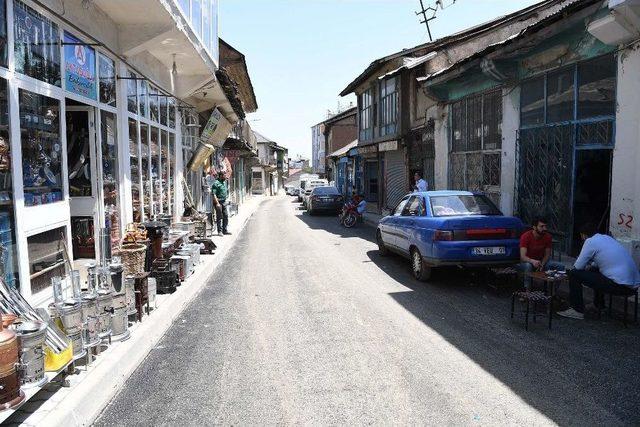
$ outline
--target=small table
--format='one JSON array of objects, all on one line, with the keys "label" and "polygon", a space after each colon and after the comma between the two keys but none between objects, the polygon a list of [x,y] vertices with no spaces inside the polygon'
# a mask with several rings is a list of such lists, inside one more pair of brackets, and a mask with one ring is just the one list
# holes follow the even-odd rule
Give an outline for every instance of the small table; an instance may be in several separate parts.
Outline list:
[{"label": "small table", "polygon": [[567,275],[565,274],[558,277],[552,276],[548,276],[545,272],[539,271],[534,272],[529,272],[525,273],[525,277],[532,279],[532,281],[538,281],[544,283],[545,287],[545,292],[550,296],[555,298],[556,288],[562,282],[567,280]]}]

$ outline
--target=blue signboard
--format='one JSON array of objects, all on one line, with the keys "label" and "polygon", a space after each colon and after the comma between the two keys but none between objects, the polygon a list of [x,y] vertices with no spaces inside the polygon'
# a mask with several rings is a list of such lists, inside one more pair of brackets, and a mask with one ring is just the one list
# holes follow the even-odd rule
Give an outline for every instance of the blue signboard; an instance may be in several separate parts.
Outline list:
[{"label": "blue signboard", "polygon": [[65,32],[64,36],[65,78],[65,86],[67,91],[72,92],[87,98],[96,99],[97,95],[96,74],[95,49],[82,44],[82,42],[73,36]]}]

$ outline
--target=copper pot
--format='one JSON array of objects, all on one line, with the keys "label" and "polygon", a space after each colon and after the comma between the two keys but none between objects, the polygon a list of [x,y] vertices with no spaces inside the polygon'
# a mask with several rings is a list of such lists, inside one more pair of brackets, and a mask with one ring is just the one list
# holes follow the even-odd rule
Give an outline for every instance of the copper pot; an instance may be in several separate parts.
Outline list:
[{"label": "copper pot", "polygon": [[10,325],[13,324],[17,317],[16,315],[11,313],[6,313],[8,314],[1,314],[0,319],[1,322],[3,327],[6,328]]},{"label": "copper pot", "polygon": [[16,335],[13,331],[0,326],[0,377],[4,377],[16,371],[16,365],[18,362],[18,357],[19,353],[18,342]]},{"label": "copper pot", "polygon": [[0,376],[0,410],[5,410],[14,407],[23,401],[25,397],[24,393],[20,390],[20,381],[18,372],[14,369],[14,372]]}]

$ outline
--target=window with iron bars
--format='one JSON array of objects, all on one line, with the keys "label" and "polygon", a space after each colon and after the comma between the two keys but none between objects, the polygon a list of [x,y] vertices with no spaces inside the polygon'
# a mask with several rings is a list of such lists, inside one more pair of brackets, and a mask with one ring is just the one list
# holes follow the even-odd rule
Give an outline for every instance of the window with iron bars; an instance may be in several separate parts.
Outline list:
[{"label": "window with iron bars", "polygon": [[486,93],[469,96],[451,105],[451,144],[450,167],[450,185],[452,189],[458,190],[481,191],[486,192],[495,202],[499,202],[499,195],[501,168],[502,118],[502,101],[501,90],[495,90]]}]

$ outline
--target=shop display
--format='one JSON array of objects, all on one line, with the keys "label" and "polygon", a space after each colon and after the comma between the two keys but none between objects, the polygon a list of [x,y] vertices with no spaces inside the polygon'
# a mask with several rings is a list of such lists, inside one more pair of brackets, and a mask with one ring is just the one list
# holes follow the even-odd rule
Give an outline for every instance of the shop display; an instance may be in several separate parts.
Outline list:
[{"label": "shop display", "polygon": [[94,220],[90,217],[71,217],[72,243],[74,260],[82,258],[88,259],[95,258],[96,254],[95,247],[95,241]]},{"label": "shop display", "polygon": [[134,243],[148,240],[147,239],[147,233],[146,229],[143,224],[137,223],[131,223],[126,226],[125,235],[123,239],[123,243]]},{"label": "shop display", "polygon": [[140,153],[139,155],[140,146],[137,127],[137,122],[132,119],[128,119],[129,131],[129,149],[130,161],[131,187],[132,197],[133,219],[136,222],[141,222],[143,213],[141,203],[141,186],[140,163]]},{"label": "shop display", "polygon": [[19,0],[15,0],[13,10],[14,45],[15,67],[17,72],[56,86],[61,86],[60,55],[60,38],[58,26],[53,22]]},{"label": "shop display", "polygon": [[125,293],[127,309],[127,315],[130,316],[136,315],[137,313],[135,302],[135,276],[127,276],[125,279]]},{"label": "shop display", "polygon": [[142,188],[143,194],[142,198],[143,210],[143,218],[147,219],[151,219],[152,191],[152,183],[150,178],[149,145],[149,127],[145,124],[140,124],[140,130],[141,152],[140,156],[141,168]]},{"label": "shop display", "polygon": [[44,357],[44,350],[46,331],[46,323],[37,321],[15,322],[11,327],[16,334],[19,348],[19,371],[21,384],[25,387],[38,387],[43,385],[48,381],[45,376]]},{"label": "shop display", "polygon": [[65,246],[66,238],[66,227],[60,227],[27,237],[28,254],[30,269],[30,282],[32,293],[35,294],[47,289],[51,286],[51,279],[57,276],[62,277],[66,276]]},{"label": "shop display", "polygon": [[83,340],[85,348],[89,349],[98,345],[101,341],[98,335],[101,328],[99,323],[100,319],[98,315],[97,299],[97,295],[92,292],[84,292],[81,297],[81,303],[82,319],[84,331]]},{"label": "shop display", "polygon": [[48,97],[20,89],[19,94],[20,118],[23,167],[23,178],[25,205],[29,206],[52,203],[63,200],[61,167],[62,155],[62,145],[59,132],[59,101]]},{"label": "shop display", "polygon": [[134,275],[135,300],[136,308],[138,315],[138,321],[142,321],[142,316],[144,311],[144,307],[149,305],[149,292],[148,283],[149,273],[145,273]]},{"label": "shop display", "polygon": [[98,55],[99,71],[99,82],[100,102],[107,104],[116,107],[116,80],[115,65],[114,61],[100,54]]},{"label": "shop display", "polygon": [[67,158],[69,185],[69,193],[71,197],[91,197],[93,194],[91,161],[92,154],[89,129],[86,111],[66,111],[66,118],[67,142]]},{"label": "shop display", "polygon": [[105,217],[105,226],[111,230],[111,247],[118,247],[120,240],[120,222],[119,199],[118,160],[118,155],[116,127],[117,127],[115,114],[104,111],[101,111],[101,124],[102,170],[103,194]]}]

